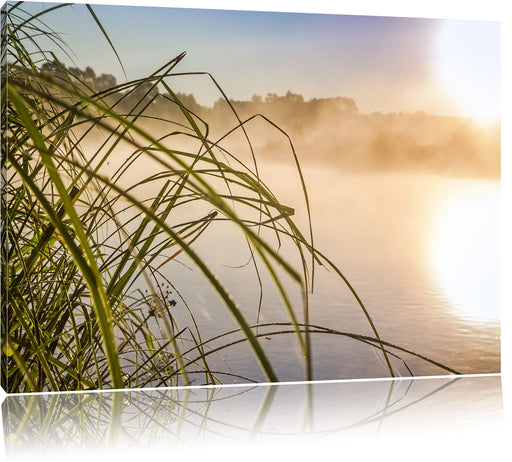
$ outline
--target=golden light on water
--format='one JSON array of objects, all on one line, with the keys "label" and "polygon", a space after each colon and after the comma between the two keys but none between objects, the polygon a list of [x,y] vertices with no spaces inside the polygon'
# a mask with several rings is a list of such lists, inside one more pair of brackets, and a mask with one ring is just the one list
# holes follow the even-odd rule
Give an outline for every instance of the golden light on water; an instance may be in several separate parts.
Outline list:
[{"label": "golden light on water", "polygon": [[480,185],[467,190],[460,190],[452,195],[444,205],[435,224],[432,242],[432,253],[433,263],[439,282],[448,300],[460,315],[480,321],[494,321],[500,319],[500,258],[499,225],[500,218],[499,203],[499,186],[495,183]]}]

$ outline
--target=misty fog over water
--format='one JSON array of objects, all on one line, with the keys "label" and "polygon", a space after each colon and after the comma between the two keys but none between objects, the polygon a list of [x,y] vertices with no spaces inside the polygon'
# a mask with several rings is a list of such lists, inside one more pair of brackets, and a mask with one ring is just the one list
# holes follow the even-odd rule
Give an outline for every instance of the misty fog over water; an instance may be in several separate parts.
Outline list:
[{"label": "misty fog over water", "polygon": [[[500,178],[500,141],[501,133],[499,121],[482,123],[478,119],[432,115],[424,112],[383,114],[379,112],[364,115],[358,111],[357,102],[347,97],[303,99],[302,95],[289,92],[284,95],[269,94],[264,98],[255,94],[251,101],[230,101],[231,107],[225,100],[219,99],[211,108],[198,104],[193,95],[178,94],[182,103],[197,115],[198,120],[206,120],[211,140],[222,139],[222,146],[231,148],[237,156],[247,153],[245,130],[259,159],[286,160],[290,158],[287,137],[291,139],[301,162],[308,163],[324,162],[348,171],[393,171],[400,170],[433,173],[461,177]],[[164,115],[178,122],[185,119],[176,106],[165,99],[165,93],[155,97],[149,111],[156,115]],[[158,122],[151,121],[151,128],[158,128]],[[238,119],[233,112],[233,108],[238,113]]]},{"label": "misty fog over water", "polygon": [[[484,248],[487,261],[472,262],[474,272],[461,281],[470,298],[478,291],[485,301],[476,312],[466,298],[454,298],[448,281],[442,279],[442,261],[436,260],[435,230],[443,204],[452,200],[458,193],[469,194],[485,185],[492,191],[490,201],[498,199],[499,183],[479,180],[459,180],[455,187],[447,177],[421,174],[393,174],[343,173],[336,169],[306,167],[305,171],[311,199],[315,245],[338,265],[365,303],[383,338],[443,363],[464,373],[498,372],[500,367],[499,274],[499,216],[497,208],[489,215],[490,225],[479,235],[472,235],[473,249],[466,249],[478,256]],[[257,322],[259,289],[254,280],[254,270],[247,264],[249,252],[244,242],[235,232],[219,223],[211,228],[205,239],[197,242],[197,248],[226,285],[248,319]],[[315,379],[374,377],[386,375],[386,367],[379,355],[370,354],[370,347],[349,339],[331,336],[313,335]],[[311,323],[347,332],[371,335],[367,322],[348,290],[334,274],[317,266],[310,309]],[[209,287],[200,284],[193,269],[188,270],[175,264],[168,267],[169,274],[185,299],[200,312],[198,320],[207,338],[235,326]],[[302,380],[304,371],[295,337],[283,335],[266,337],[264,345],[276,365],[280,380]],[[293,167],[273,164],[263,166],[262,171],[285,204],[294,206],[301,202],[301,197],[286,186],[285,179],[294,175]],[[281,322],[287,320],[287,315],[270,282],[265,280],[260,322]],[[224,350],[221,357],[243,375],[259,374],[257,364],[250,359],[251,354],[243,347]],[[408,364],[416,375],[437,375],[445,372],[416,358],[407,358]],[[300,312],[301,294],[290,286],[296,310]],[[298,223],[305,224],[304,210],[297,206]],[[460,223],[459,234],[464,235],[470,223]],[[401,374],[407,375],[406,370],[397,362]]]}]

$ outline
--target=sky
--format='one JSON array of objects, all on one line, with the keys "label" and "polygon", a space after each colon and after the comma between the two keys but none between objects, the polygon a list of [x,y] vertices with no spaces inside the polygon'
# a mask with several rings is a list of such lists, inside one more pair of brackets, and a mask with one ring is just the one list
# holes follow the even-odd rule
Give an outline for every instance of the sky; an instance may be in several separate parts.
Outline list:
[{"label": "sky", "polygon": [[[423,111],[436,114],[472,116],[478,118],[498,118],[500,113],[500,22],[485,20],[455,20],[312,13],[293,13],[102,5],[94,5],[94,10],[107,31],[123,63],[128,79],[144,77],[184,50],[188,53],[175,72],[207,71],[212,74],[230,98],[248,100],[255,94],[264,96],[268,93],[284,94],[288,91],[304,95],[305,99],[342,96],[353,98],[360,112],[410,112]],[[44,21],[61,34],[75,54],[75,63],[80,67],[91,66],[99,73],[112,73],[122,82],[125,78],[120,65],[94,20],[83,5],[76,5],[71,8],[62,8],[46,15]],[[176,90],[194,94],[200,104],[211,105],[220,96],[208,77],[178,77],[172,82]],[[51,5],[35,2],[27,7],[38,10]]]}]

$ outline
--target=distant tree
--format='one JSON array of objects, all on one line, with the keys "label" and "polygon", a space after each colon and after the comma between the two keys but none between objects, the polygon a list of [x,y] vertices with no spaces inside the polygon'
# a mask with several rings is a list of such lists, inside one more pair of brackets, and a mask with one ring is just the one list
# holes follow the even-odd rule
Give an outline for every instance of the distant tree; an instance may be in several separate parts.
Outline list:
[{"label": "distant tree", "polygon": [[135,88],[133,92],[130,97],[131,100],[136,102],[136,103],[144,101],[145,103],[154,102],[155,98],[159,95],[158,87],[154,86],[152,82],[145,82]]},{"label": "distant tree", "polygon": [[192,94],[187,94],[179,92],[175,94],[177,97],[186,108],[194,112],[196,112],[200,106],[197,102],[194,95]]},{"label": "distant tree", "polygon": [[110,74],[106,74],[102,73],[95,81],[94,88],[99,91],[104,90],[115,87],[117,84],[116,78],[112,75]]},{"label": "distant tree", "polygon": [[283,99],[283,102],[294,104],[299,104],[304,102],[304,100],[303,96],[299,94],[295,94],[290,91],[287,91],[287,92]]},{"label": "distant tree", "polygon": [[278,100],[279,97],[278,96],[276,93],[267,93],[266,97],[265,98],[265,102],[268,103],[272,103]]},{"label": "distant tree", "polygon": [[83,70],[77,67],[72,67],[66,68],[66,66],[56,62],[53,61],[44,63],[41,67],[41,74],[51,79],[60,78],[67,81],[69,77],[74,78],[76,84],[83,85],[94,91],[99,91],[115,87],[117,83],[116,79],[113,75],[104,73],[97,77],[95,72],[92,68],[88,66]]},{"label": "distant tree", "polygon": [[96,78],[96,74],[94,70],[90,67],[88,65],[83,73],[84,78],[85,78],[94,82]]},{"label": "distant tree", "polygon": [[299,104],[304,102],[304,99],[302,95],[293,93],[291,91],[287,91],[287,93],[283,96],[279,96],[275,93],[268,93],[265,99],[265,102],[270,104],[275,103]]},{"label": "distant tree", "polygon": [[41,74],[45,77],[51,79],[65,79],[65,70],[66,70],[65,66],[58,63],[54,61],[50,61],[44,63],[41,67]]},{"label": "distant tree", "polygon": [[226,104],[225,100],[223,98],[219,98],[214,102],[213,107],[214,110],[219,110],[224,108]]},{"label": "distant tree", "polygon": [[261,104],[263,102],[263,98],[259,95],[255,94],[254,93],[251,99],[251,102],[255,104]]},{"label": "distant tree", "polygon": [[358,109],[353,99],[345,97],[338,97],[334,100],[336,100],[336,104],[338,104],[341,109],[348,112],[352,112],[357,113]]}]

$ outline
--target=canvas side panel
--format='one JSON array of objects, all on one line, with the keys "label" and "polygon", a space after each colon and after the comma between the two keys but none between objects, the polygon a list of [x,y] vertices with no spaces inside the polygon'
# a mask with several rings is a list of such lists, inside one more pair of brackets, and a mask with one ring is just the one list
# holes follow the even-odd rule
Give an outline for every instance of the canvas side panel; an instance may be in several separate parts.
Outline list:
[{"label": "canvas side panel", "polygon": [[0,295],[1,305],[0,320],[1,342],[0,354],[1,356],[0,366],[1,372],[1,386],[4,390],[8,391],[7,380],[7,357],[5,353],[6,340],[8,331],[7,326],[8,290],[7,278],[8,276],[8,255],[9,253],[6,221],[8,216],[7,209],[6,191],[7,183],[7,164],[6,164],[8,144],[6,82],[7,84],[7,24],[9,3],[5,3],[1,9],[1,21],[0,25],[1,43],[1,59],[0,68],[1,76],[0,80],[1,102],[0,137],[0,148],[1,158],[0,181],[1,207],[0,212],[1,246],[0,279]]}]

